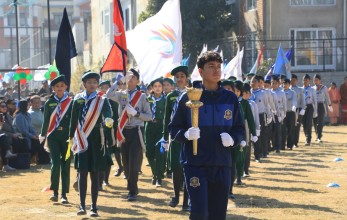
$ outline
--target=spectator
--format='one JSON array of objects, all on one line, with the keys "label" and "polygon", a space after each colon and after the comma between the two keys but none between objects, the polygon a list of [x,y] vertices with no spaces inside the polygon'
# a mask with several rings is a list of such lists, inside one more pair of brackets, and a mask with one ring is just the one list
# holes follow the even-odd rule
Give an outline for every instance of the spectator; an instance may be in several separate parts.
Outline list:
[{"label": "spectator", "polygon": [[40,134],[42,125],[43,123],[43,113],[41,110],[41,100],[40,96],[36,95],[35,95],[30,98],[30,100],[31,106],[28,111],[28,112],[31,117],[32,121],[32,125],[36,133],[36,134]]},{"label": "spectator", "polygon": [[42,86],[38,93],[38,95],[44,94],[49,95],[51,94],[50,87],[49,89],[48,81],[46,80],[42,82]]},{"label": "spectator", "polygon": [[333,112],[328,111],[328,115],[330,120],[330,124],[332,125],[336,125],[338,120],[338,118],[340,115],[340,108],[339,103],[340,105],[341,96],[339,91],[337,87],[335,82],[332,82],[328,92],[332,104]]},{"label": "spectator", "polygon": [[[21,100],[18,105],[18,109],[15,113],[15,116],[13,122],[14,127],[19,131],[27,142],[29,146],[30,151],[32,155],[32,159],[36,160],[37,165],[38,164],[45,164],[49,162],[48,154],[44,151],[43,147],[44,146],[39,143],[39,138],[32,125],[32,122],[31,117],[28,113],[28,101],[24,100]],[[36,154],[37,156],[39,158],[36,158]]]},{"label": "spectator", "polygon": [[[7,139],[6,134],[0,134],[0,145],[1,157],[3,165],[3,166],[2,170],[6,172],[7,171],[15,171],[16,169],[8,165],[8,159],[16,156],[16,154],[11,153],[10,146]],[[1,114],[0,117],[0,131],[1,131],[4,124],[4,114]],[[3,107],[7,105],[5,103],[1,103],[0,106],[0,108],[5,108]]]},{"label": "spectator", "polygon": [[[14,113],[16,110],[16,101],[15,103],[14,99],[7,99],[6,103],[7,105],[7,112],[12,118],[14,114]],[[11,121],[12,123],[12,120]]]},{"label": "spectator", "polygon": [[0,91],[0,95],[5,95],[7,87],[8,86],[6,82],[4,80],[2,83],[2,89]]},{"label": "spectator", "polygon": [[341,102],[342,108],[342,124],[346,124],[347,122],[347,75],[344,79],[344,82],[340,87]]},{"label": "spectator", "polygon": [[14,92],[12,87],[8,87],[6,90],[6,93],[4,95],[6,99],[14,99],[15,97],[14,96]]},{"label": "spectator", "polygon": [[16,132],[15,129],[12,124],[13,120],[12,116],[8,113],[8,107],[4,101],[0,101],[0,113],[2,113],[3,114],[4,122],[0,131],[0,134],[6,134],[8,144],[12,147],[13,152],[18,153],[25,153],[29,152],[29,148],[27,143],[23,140],[21,134]]}]

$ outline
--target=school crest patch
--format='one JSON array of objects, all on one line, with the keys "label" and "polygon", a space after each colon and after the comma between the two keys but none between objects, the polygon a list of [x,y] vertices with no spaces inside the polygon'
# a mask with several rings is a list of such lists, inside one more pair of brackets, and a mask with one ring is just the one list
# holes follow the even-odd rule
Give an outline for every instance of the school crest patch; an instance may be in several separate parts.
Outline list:
[{"label": "school crest patch", "polygon": [[225,111],[224,119],[225,117],[226,120],[230,120],[232,117],[232,111],[228,109]]},{"label": "school crest patch", "polygon": [[191,186],[195,188],[199,186],[200,186],[199,178],[197,177],[193,177],[191,178],[190,179],[190,186]]}]

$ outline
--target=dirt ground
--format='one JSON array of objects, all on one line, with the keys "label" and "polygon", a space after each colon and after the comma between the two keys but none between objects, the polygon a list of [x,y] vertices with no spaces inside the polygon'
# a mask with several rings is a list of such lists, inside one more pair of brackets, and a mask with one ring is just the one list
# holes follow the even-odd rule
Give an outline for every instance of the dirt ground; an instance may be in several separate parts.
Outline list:
[{"label": "dirt ground", "polygon": [[[347,219],[347,207],[345,203],[347,199],[347,146],[347,127],[338,126],[332,127],[325,126],[324,130],[323,145],[314,144],[309,147],[303,147],[303,135],[301,135],[300,146],[292,151],[283,151],[279,154],[271,153],[269,157],[259,164],[251,162],[251,177],[243,180],[245,185],[234,188],[236,200],[229,200],[227,219]],[[33,166],[28,170],[22,170],[15,172],[0,172],[0,219],[89,219],[89,213],[83,217],[76,216],[79,198],[72,186],[68,198],[71,204],[63,205],[49,201],[51,191],[42,192],[43,188],[49,186],[49,166]],[[188,213],[181,211],[181,205],[171,209],[167,204],[172,194],[172,181],[164,178],[163,187],[157,188],[150,183],[151,179],[149,167],[145,166],[146,158],[143,165],[143,174],[139,179],[140,194],[137,202],[127,202],[126,181],[121,177],[110,176],[110,187],[104,187],[104,191],[100,192],[98,203],[100,219],[188,219]],[[327,184],[333,182],[340,184],[341,188],[327,188]],[[332,162],[337,157],[344,158],[343,162]],[[71,175],[72,182],[75,176],[75,172],[73,169]],[[90,205],[90,197],[88,193],[86,203]]]}]

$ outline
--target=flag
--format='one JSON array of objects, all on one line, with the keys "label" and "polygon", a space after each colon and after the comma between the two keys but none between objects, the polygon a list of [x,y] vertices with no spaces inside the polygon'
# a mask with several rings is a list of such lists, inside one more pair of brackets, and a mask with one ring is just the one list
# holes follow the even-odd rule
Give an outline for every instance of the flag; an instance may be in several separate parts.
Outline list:
[{"label": "flag", "polygon": [[172,70],[175,67],[181,64],[182,58],[182,27],[180,7],[180,0],[168,0],[157,14],[151,17],[139,24],[132,30],[126,33],[128,48],[134,56],[138,66],[141,78],[144,83],[148,83],[157,78]]},{"label": "flag", "polygon": [[113,0],[113,4],[114,8],[113,13],[114,39],[114,43],[106,60],[103,66],[100,71],[100,73],[101,77],[104,72],[121,72],[125,73],[126,69],[127,59],[127,48],[126,37],[125,33],[123,17],[121,5],[119,0]]},{"label": "flag", "polygon": [[45,75],[45,74],[50,66],[52,65],[49,64],[48,64],[41,66],[37,67],[37,70],[34,71],[34,81],[42,81],[46,80]]},{"label": "flag", "polygon": [[262,47],[259,54],[258,53],[257,59],[252,68],[250,71],[250,73],[252,73],[256,74],[258,67],[259,69],[260,64],[264,49],[264,47]]},{"label": "flag", "polygon": [[71,28],[67,13],[66,8],[64,8],[63,18],[62,19],[57,38],[55,57],[55,60],[56,66],[61,74],[65,75],[66,83],[67,81],[68,88],[70,87],[71,75],[71,58],[77,56],[77,53],[73,34]]},{"label": "flag", "polygon": [[[191,75],[191,82],[196,81],[202,81],[202,79],[198,70],[198,68],[196,64],[195,67]],[[200,56],[205,52],[207,51],[207,44],[204,44],[200,54]]]},{"label": "flag", "polygon": [[242,62],[244,50],[244,48],[240,51],[239,47],[237,53],[235,56],[231,61],[227,64],[222,73],[222,78],[227,79],[231,76],[235,76],[238,80],[242,80]]},{"label": "flag", "polygon": [[286,78],[290,79],[291,78],[290,67],[290,63],[287,58],[285,53],[284,53],[282,49],[281,44],[279,46],[277,55],[274,69],[273,74],[276,75],[286,75]]},{"label": "flag", "polygon": [[191,54],[189,54],[188,57],[184,58],[182,61],[182,65],[185,66],[189,66],[190,58]]}]

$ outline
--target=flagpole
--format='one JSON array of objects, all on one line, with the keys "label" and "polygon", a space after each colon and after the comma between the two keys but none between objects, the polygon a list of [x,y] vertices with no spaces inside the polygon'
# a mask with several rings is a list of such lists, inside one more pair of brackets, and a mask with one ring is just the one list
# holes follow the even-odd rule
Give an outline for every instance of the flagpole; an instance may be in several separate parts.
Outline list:
[{"label": "flagpole", "polygon": [[[15,18],[16,22],[16,39],[17,55],[17,65],[20,66],[20,59],[19,42],[19,32],[18,27],[19,29],[18,24],[18,15],[17,0],[14,0],[15,13],[16,19]],[[18,102],[20,99],[20,80],[18,80]]]}]

